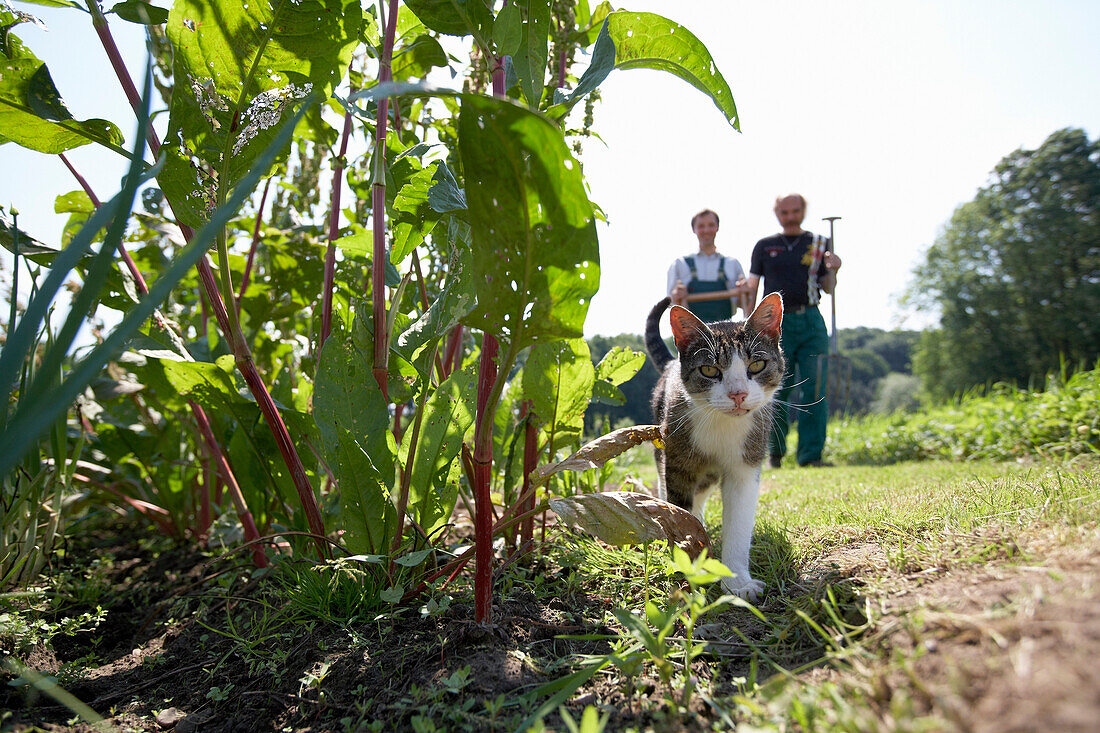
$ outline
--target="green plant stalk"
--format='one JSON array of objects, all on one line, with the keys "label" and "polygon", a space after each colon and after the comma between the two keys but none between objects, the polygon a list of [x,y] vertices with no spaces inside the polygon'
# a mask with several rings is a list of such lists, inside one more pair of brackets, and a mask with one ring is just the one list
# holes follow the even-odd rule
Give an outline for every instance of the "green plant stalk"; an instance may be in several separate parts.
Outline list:
[{"label": "green plant stalk", "polygon": [[[533,510],[535,501],[534,493],[531,489],[531,474],[537,467],[537,430],[536,421],[537,417],[531,410],[532,404],[530,400],[525,400],[522,407],[525,431],[523,466],[523,479],[520,500],[525,510]],[[525,545],[533,540],[534,518],[532,514],[521,526],[521,544]]]},{"label": "green plant stalk", "polygon": [[[5,330],[6,340],[10,340],[15,327],[18,314],[18,304],[20,257],[19,248],[20,243],[18,223],[18,211],[13,211],[13,278],[8,322]],[[15,380],[13,375],[10,385],[0,382],[0,387],[3,391],[0,396],[3,396],[3,404],[0,408],[0,430],[7,423],[9,412],[9,395]]]},{"label": "green plant stalk", "polygon": [[[247,344],[237,322],[235,309],[226,310],[226,304],[234,301],[227,260],[223,264],[228,300],[223,300],[219,292],[218,284],[207,259],[204,255],[198,263],[199,276],[223,333],[229,342],[236,364],[261,410],[291,475],[311,531],[315,535],[324,536],[324,527],[319,508],[303,464],[276,406],[259,374]],[[122,62],[105,20],[99,11],[102,23],[95,28],[111,60],[117,77],[133,103],[133,98],[129,91],[134,88],[128,71]],[[190,227],[179,224],[186,240],[189,244],[195,233]],[[318,540],[317,547],[320,557],[328,558],[328,547]],[[94,19],[98,10],[96,0],[86,0]],[[150,148],[156,156],[160,144],[154,136],[150,141]],[[224,202],[226,194],[224,187],[219,187],[218,200]],[[224,226],[217,237],[224,246]],[[259,54],[248,77],[254,73]],[[238,102],[238,110],[243,101],[243,88],[242,100]],[[237,325],[236,329],[231,328],[231,322]],[[311,102],[307,100],[303,104],[303,108]]]}]

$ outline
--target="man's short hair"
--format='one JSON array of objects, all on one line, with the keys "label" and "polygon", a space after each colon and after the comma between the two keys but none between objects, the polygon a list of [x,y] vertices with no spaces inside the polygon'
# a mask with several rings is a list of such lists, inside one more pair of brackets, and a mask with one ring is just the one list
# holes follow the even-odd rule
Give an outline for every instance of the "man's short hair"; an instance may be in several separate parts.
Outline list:
[{"label": "man's short hair", "polygon": [[801,202],[803,210],[804,212],[807,208],[807,203],[805,197],[798,193],[792,193],[781,194],[776,197],[775,202],[773,206],[773,210],[778,210],[780,201],[789,197],[797,197]]},{"label": "man's short hair", "polygon": [[693,216],[691,220],[691,227],[694,232],[697,219],[707,215],[711,215],[715,218],[716,224],[720,224],[719,216],[716,212],[708,208],[700,211]]}]

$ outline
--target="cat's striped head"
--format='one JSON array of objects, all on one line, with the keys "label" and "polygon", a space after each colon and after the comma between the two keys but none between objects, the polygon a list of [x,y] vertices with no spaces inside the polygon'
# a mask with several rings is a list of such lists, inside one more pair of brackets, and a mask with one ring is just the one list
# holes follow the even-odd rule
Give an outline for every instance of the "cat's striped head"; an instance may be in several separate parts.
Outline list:
[{"label": "cat's striped head", "polygon": [[747,320],[742,322],[724,321],[706,324],[684,307],[673,306],[670,313],[672,331],[679,354],[680,378],[688,394],[697,406],[732,416],[747,415],[770,403],[772,396],[782,383],[784,362],[779,344],[783,311],[782,300],[777,292],[765,297]]}]

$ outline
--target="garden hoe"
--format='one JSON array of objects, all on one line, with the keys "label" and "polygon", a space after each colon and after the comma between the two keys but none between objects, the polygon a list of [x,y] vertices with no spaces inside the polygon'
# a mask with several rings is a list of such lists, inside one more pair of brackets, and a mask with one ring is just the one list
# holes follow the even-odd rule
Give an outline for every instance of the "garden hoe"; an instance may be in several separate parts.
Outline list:
[{"label": "garden hoe", "polygon": [[[833,406],[847,405],[850,389],[852,368],[850,359],[839,354],[836,321],[836,296],[835,287],[831,297],[831,319],[830,352],[818,357],[817,372],[817,394],[815,394],[815,401],[822,399],[821,388],[823,377],[827,377],[827,391],[828,403]],[[827,247],[828,251],[835,251],[834,222],[842,217],[833,216],[822,219],[829,222],[830,232]]]}]

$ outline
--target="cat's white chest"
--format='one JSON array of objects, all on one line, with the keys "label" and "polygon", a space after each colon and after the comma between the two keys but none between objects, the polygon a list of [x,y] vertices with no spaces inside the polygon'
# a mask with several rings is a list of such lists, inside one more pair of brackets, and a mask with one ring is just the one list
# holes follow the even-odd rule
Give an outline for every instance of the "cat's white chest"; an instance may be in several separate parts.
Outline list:
[{"label": "cat's white chest", "polygon": [[744,467],[744,449],[754,422],[752,415],[738,416],[725,415],[715,412],[708,412],[698,417],[692,427],[692,440],[696,448],[727,470],[736,470]]}]

